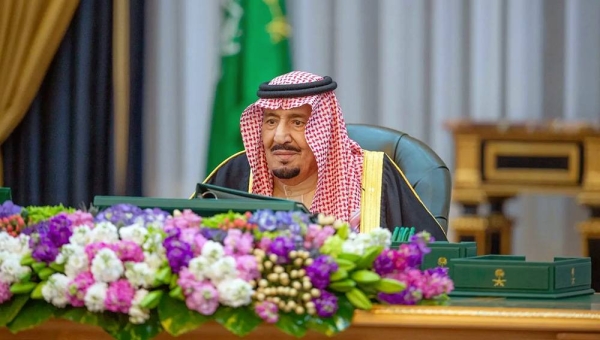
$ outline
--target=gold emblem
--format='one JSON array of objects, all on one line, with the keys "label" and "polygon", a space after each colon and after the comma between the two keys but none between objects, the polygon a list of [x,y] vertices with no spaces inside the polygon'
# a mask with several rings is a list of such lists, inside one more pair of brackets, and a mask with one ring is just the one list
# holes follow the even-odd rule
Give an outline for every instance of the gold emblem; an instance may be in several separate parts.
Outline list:
[{"label": "gold emblem", "polygon": [[268,6],[272,16],[272,21],[267,24],[266,29],[270,36],[271,40],[274,44],[278,43],[291,35],[291,26],[288,24],[278,0],[262,0]]},{"label": "gold emblem", "polygon": [[506,279],[504,279],[505,273],[502,269],[496,269],[495,274],[496,278],[492,280],[494,283],[494,287],[504,287],[505,285]]},{"label": "gold emblem", "polygon": [[571,285],[574,285],[575,283],[575,268],[571,268]]},{"label": "gold emblem", "polygon": [[438,266],[444,267],[446,266],[448,261],[447,262],[447,258],[443,257],[439,257],[437,262]]}]

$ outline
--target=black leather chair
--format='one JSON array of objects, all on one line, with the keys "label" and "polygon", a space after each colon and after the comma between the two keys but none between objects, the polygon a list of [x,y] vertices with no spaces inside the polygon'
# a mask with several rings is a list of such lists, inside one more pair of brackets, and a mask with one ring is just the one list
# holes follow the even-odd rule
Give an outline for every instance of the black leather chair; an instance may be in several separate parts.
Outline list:
[{"label": "black leather chair", "polygon": [[383,151],[397,164],[404,174],[425,205],[447,232],[448,228],[448,218],[451,195],[451,177],[449,169],[443,161],[429,146],[417,139],[405,133],[388,128],[378,126],[359,124],[347,124],[348,135],[364,149],[372,151]]}]

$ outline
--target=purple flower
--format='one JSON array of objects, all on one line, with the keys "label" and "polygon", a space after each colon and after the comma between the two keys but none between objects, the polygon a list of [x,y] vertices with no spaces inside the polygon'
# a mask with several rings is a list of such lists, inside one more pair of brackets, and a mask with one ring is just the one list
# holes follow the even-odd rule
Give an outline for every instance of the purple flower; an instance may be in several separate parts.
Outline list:
[{"label": "purple flower", "polygon": [[200,231],[201,235],[208,240],[210,240],[221,243],[225,238],[227,235],[227,231],[221,229],[211,228],[201,228]]},{"label": "purple flower", "polygon": [[0,218],[9,217],[13,215],[20,214],[23,208],[19,206],[14,204],[13,202],[9,200],[10,201],[6,201],[1,205],[0,206]]},{"label": "purple flower", "polygon": [[118,204],[110,207],[100,212],[96,217],[96,222],[107,221],[112,223],[118,226],[127,226],[133,224],[138,216],[142,215],[143,213],[142,209],[134,205],[128,204]]},{"label": "purple flower", "polygon": [[337,297],[333,294],[324,290],[322,290],[319,297],[313,299],[317,313],[319,317],[325,318],[333,316],[337,312],[338,306],[338,302]]},{"label": "purple flower", "polygon": [[140,215],[136,217],[135,222],[142,223],[145,225],[156,222],[164,223],[170,215],[169,213],[158,208],[154,208],[152,209],[148,208],[144,209]]},{"label": "purple flower", "polygon": [[388,304],[397,305],[414,305],[422,299],[422,292],[415,287],[409,287],[401,292],[390,294],[380,292],[377,296],[380,301]]},{"label": "purple flower", "polygon": [[183,267],[187,266],[192,258],[193,254],[190,244],[185,242],[181,241],[176,237],[171,236],[167,238],[163,241],[163,245],[166,251],[166,256],[173,273],[178,273],[181,269]]},{"label": "purple flower", "polygon": [[383,276],[389,274],[393,272],[395,268],[394,259],[397,255],[396,251],[385,249],[387,250],[383,250],[373,263],[373,269],[378,275]]},{"label": "purple flower", "polygon": [[10,291],[10,284],[0,281],[0,305],[5,302],[9,301],[11,299],[12,295],[12,294]]},{"label": "purple flower", "polygon": [[255,309],[256,314],[267,323],[277,323],[279,315],[278,314],[278,307],[274,302],[264,301],[256,304]]},{"label": "purple flower", "polygon": [[[29,226],[24,228],[21,232],[23,234],[27,235],[31,235],[36,233],[40,235],[47,235],[48,229],[48,221],[41,221],[41,222]],[[31,242],[33,241],[30,238],[30,248],[34,247]]]},{"label": "purple flower", "polygon": [[276,230],[277,226],[277,219],[271,210],[258,210],[249,218],[248,223],[255,224],[258,226],[259,231],[263,232],[268,231],[272,231]]},{"label": "purple flower", "polygon": [[60,247],[68,243],[72,233],[71,227],[72,223],[65,213],[60,213],[60,214],[52,218],[48,222],[48,231],[47,236],[52,242],[56,247]]},{"label": "purple flower", "polygon": [[274,254],[278,256],[278,263],[286,263],[289,259],[289,253],[293,250],[295,250],[295,245],[291,238],[282,236],[279,236],[272,240],[271,244],[269,246],[269,253]]},{"label": "purple flower", "polygon": [[310,279],[313,286],[318,289],[325,289],[329,285],[330,281],[330,275],[334,272],[338,270],[338,266],[331,256],[323,255],[317,258],[312,264],[306,267],[306,274]]},{"label": "purple flower", "polygon": [[33,251],[32,252],[32,257],[39,262],[51,263],[55,260],[59,252],[59,250],[50,239],[44,238],[39,238],[37,242],[35,242],[35,247],[32,247]]}]

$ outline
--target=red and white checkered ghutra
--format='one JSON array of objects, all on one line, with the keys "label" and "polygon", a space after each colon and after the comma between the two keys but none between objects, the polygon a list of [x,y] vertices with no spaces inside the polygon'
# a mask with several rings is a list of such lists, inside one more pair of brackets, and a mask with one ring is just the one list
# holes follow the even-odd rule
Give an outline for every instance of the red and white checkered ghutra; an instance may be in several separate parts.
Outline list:
[{"label": "red and white checkered ghutra", "polygon": [[[335,216],[339,219],[347,221],[355,219],[360,208],[363,155],[360,146],[348,136],[341,109],[332,90],[321,94],[295,98],[261,99],[251,105],[243,112],[240,123],[243,141],[253,176],[252,193],[273,196],[273,178],[268,168],[261,133],[264,109],[290,109],[307,104],[312,107],[312,113],[305,127],[305,137],[316,159],[318,170],[317,186],[310,210]],[[273,79],[268,85],[297,84],[318,81],[324,78],[310,73],[294,71]]]}]

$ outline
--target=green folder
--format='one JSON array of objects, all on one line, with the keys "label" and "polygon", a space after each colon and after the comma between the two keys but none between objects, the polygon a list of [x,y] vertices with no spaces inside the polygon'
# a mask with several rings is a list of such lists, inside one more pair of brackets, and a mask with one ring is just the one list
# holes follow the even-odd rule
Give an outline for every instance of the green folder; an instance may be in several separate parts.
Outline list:
[{"label": "green folder", "polygon": [[193,199],[156,198],[146,197],[118,196],[95,196],[93,205],[99,209],[104,209],[113,205],[126,203],[138,206],[143,209],[148,208],[158,208],[170,212],[177,210],[189,209],[201,216],[206,217],[231,211],[240,213],[244,213],[248,211],[253,212],[259,210],[286,211],[298,211],[306,213],[311,213],[302,203],[294,201],[253,194],[221,187],[204,184],[198,184],[196,192]]},{"label": "green folder", "polygon": [[0,187],[0,204],[4,203],[6,201],[12,200],[11,189],[7,187]]}]

